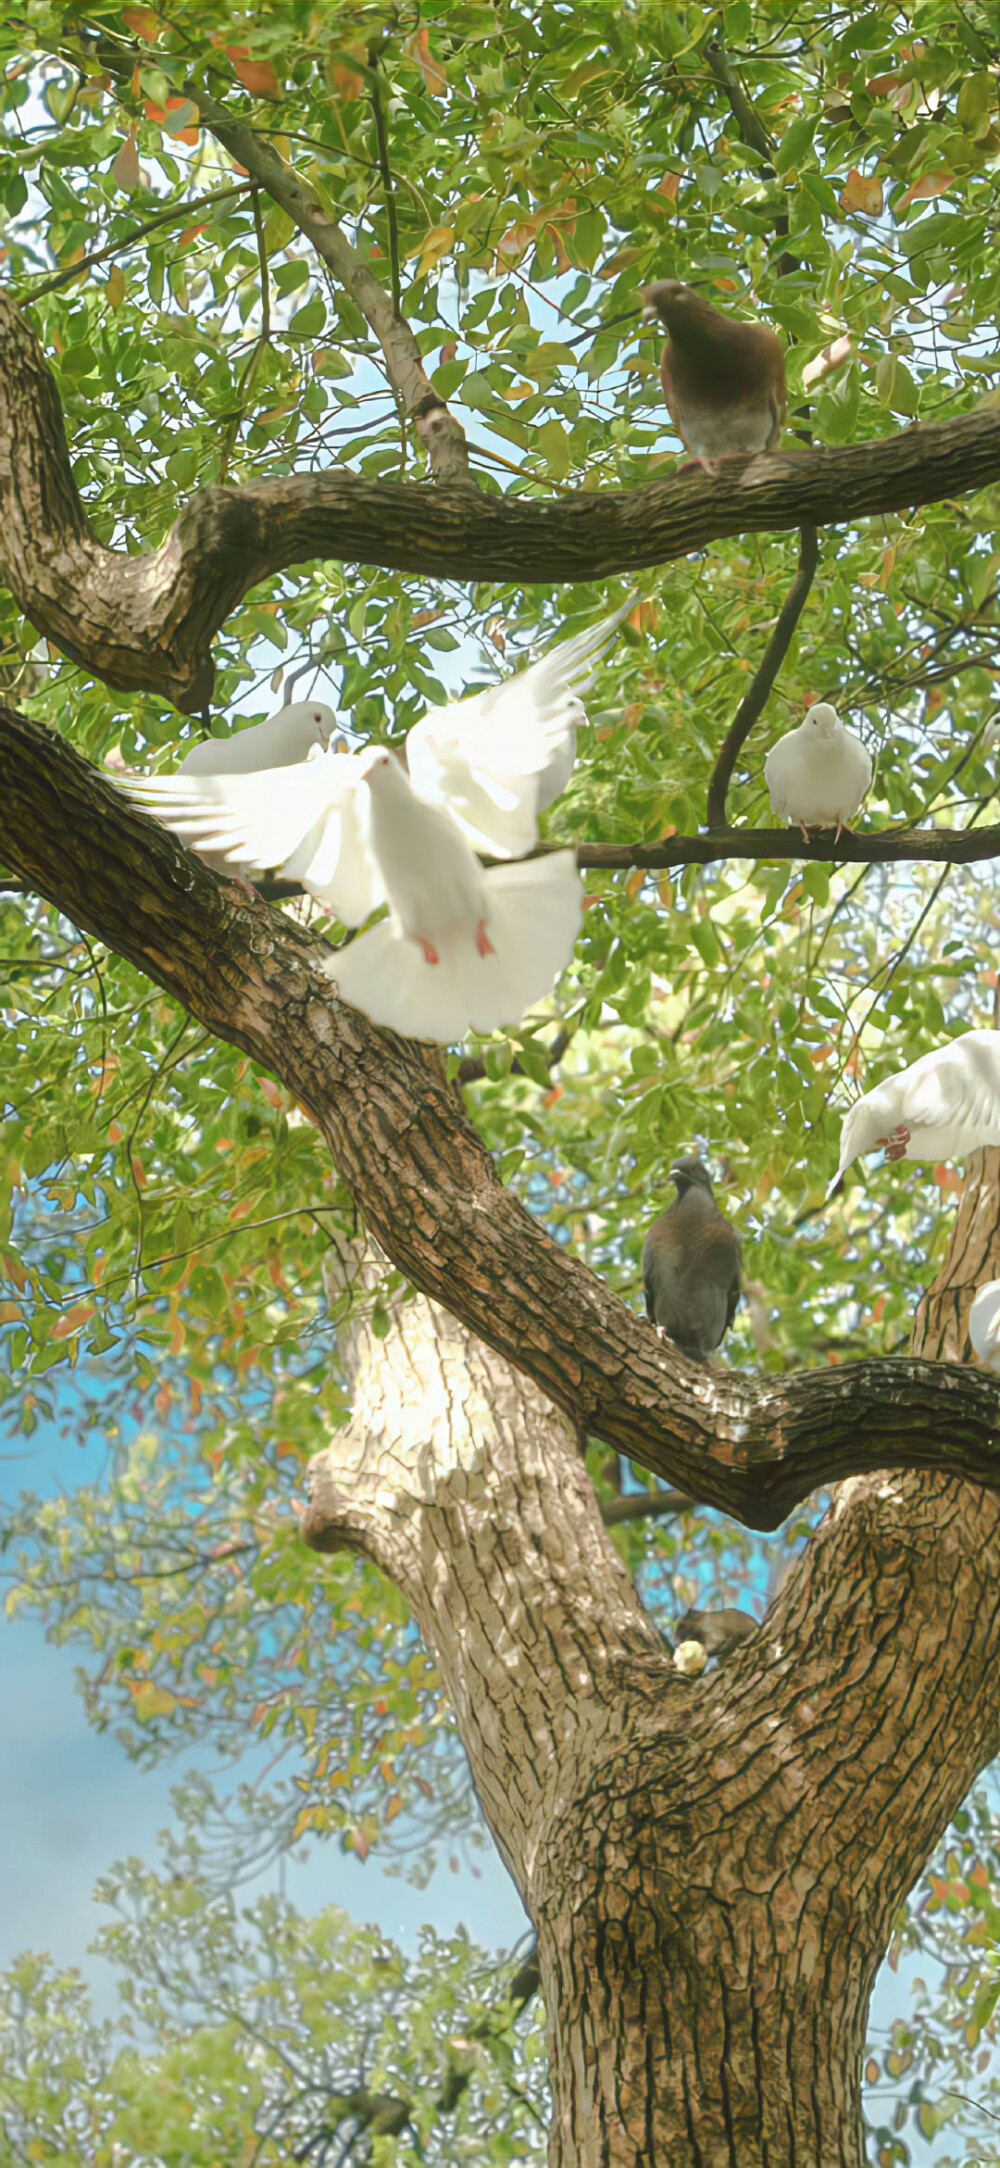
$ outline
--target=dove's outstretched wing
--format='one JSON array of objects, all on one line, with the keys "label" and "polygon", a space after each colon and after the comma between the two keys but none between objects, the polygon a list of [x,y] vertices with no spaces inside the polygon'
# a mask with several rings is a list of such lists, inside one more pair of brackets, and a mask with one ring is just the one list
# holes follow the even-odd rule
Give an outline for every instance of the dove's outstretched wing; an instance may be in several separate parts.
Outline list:
[{"label": "dove's outstretched wing", "polygon": [[580,698],[625,616],[634,606],[634,597],[611,617],[551,649],[541,660],[498,685],[458,703],[429,711],[407,736],[407,764],[413,788],[421,798],[448,811],[477,851],[503,859],[526,855],[537,841],[537,814],[564,789],[574,766],[576,728],[585,718]]},{"label": "dove's outstretched wing", "polygon": [[368,762],[365,757],[315,750],[300,764],[247,774],[192,776],[188,774],[126,779],[119,786],[194,849],[258,871],[273,869],[298,881],[349,926],[359,925],[386,896],[370,843],[370,804],[368,791],[361,787]]}]

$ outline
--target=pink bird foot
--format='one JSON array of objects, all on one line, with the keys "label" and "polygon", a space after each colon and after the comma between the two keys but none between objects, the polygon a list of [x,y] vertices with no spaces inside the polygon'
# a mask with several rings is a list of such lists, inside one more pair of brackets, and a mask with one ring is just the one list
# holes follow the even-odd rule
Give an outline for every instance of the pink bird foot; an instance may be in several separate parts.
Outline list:
[{"label": "pink bird foot", "polygon": [[424,937],[418,936],[417,938],[425,959],[428,965],[437,966],[439,962],[439,955],[431,942]]},{"label": "pink bird foot", "polygon": [[910,1132],[906,1124],[900,1124],[887,1138],[879,1141],[885,1145],[887,1159],[891,1162],[896,1162],[904,1158],[910,1141]]},{"label": "pink bird foot", "polygon": [[800,821],[796,824],[800,827],[800,830],[807,845],[809,845],[811,840],[809,829],[806,824]]},{"label": "pink bird foot", "polygon": [[496,954],[495,948],[486,931],[485,921],[481,919],[477,924],[476,933],[476,944],[478,953],[481,958]]}]

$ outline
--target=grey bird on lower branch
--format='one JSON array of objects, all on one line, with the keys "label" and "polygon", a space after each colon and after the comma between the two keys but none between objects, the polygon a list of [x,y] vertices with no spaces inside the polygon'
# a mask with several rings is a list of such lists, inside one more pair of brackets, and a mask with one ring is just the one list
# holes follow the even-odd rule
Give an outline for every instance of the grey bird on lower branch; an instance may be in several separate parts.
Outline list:
[{"label": "grey bird on lower branch", "polygon": [[709,1172],[696,1156],[676,1160],[669,1172],[679,1191],[676,1201],[650,1228],[643,1251],[643,1274],[647,1316],[690,1360],[707,1362],[732,1325],[740,1299],[741,1248],[738,1236],[716,1204]]}]

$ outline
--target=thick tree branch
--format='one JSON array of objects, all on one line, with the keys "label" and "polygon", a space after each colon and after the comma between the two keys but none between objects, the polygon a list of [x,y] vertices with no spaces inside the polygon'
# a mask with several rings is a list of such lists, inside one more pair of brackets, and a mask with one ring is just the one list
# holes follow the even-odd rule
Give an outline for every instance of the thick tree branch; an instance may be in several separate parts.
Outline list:
[{"label": "thick tree branch", "polygon": [[0,575],[33,626],[65,654],[115,688],[153,692],[196,714],[210,701],[214,675],[211,641],[250,587],[293,564],[329,558],[463,580],[596,581],[689,554],[728,534],[847,522],[976,489],[1000,479],[1000,412],[992,408],[873,443],[730,461],[718,480],[696,471],[627,492],[577,492],[552,501],[480,495],[466,488],[369,481],[340,471],[275,478],[254,486],[216,486],[194,495],[157,551],[135,556],[103,547],[91,529],[73,479],[58,393],[32,332],[16,308],[0,295]]},{"label": "thick tree branch", "polygon": [[812,830],[808,846],[796,828],[766,829],[724,827],[694,836],[675,836],[651,845],[583,844],[576,849],[580,867],[608,871],[638,867],[653,870],[717,863],[728,859],[816,861],[837,864],[924,862],[934,864],[969,864],[1000,857],[1000,824],[976,829],[933,828],[922,830],[900,825],[858,834],[843,832],[838,840],[834,829]]},{"label": "thick tree branch", "polygon": [[689,1365],[580,1263],[562,1249],[499,1181],[491,1157],[468,1122],[438,1058],[374,1028],[362,1014],[337,1002],[314,940],[282,916],[215,875],[130,805],[63,740],[0,705],[0,858],[79,925],[140,966],[209,1029],[243,1048],[281,1078],[316,1119],[377,1240],[399,1270],[539,1385],[583,1434],[596,1435],[684,1492],[759,1528],[776,1527],[795,1503],[841,1475],[887,1467],[938,1469],[1000,1488],[1000,1392],[994,1380],[973,1369],[887,1358],[764,1380]]},{"label": "thick tree branch", "polygon": [[707,801],[707,821],[710,831],[726,826],[726,803],[729,784],[737,761],[744,745],[765,706],[787,652],[813,581],[818,561],[818,534],[815,526],[807,525],[801,529],[800,557],[795,579],[777,619],[765,653],[719,751],[709,786]]}]

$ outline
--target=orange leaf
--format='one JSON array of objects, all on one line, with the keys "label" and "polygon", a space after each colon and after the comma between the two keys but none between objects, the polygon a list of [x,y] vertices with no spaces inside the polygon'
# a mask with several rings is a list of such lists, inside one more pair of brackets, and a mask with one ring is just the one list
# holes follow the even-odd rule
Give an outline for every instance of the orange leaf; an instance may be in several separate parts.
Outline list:
[{"label": "orange leaf", "polygon": [[678,194],[682,176],[672,172],[665,175],[659,184],[656,193],[663,196],[671,202],[675,201]]},{"label": "orange leaf", "polygon": [[170,1343],[171,1354],[176,1357],[182,1353],[186,1339],[186,1330],[183,1322],[178,1314],[174,1320]]},{"label": "orange leaf", "polygon": [[881,75],[868,81],[866,87],[868,95],[875,98],[888,95],[893,91],[900,88],[904,79],[899,76],[891,73]]},{"label": "orange leaf", "polygon": [[546,1109],[550,1109],[556,1105],[565,1094],[565,1087],[561,1084],[557,1084],[550,1092],[545,1095],[544,1102]]},{"label": "orange leaf", "polygon": [[233,64],[236,75],[245,88],[254,96],[264,97],[281,102],[283,91],[272,63],[267,60],[254,60],[249,57],[249,49],[244,45],[226,47],[228,56]]},{"label": "orange leaf", "polygon": [[82,1304],[74,1307],[57,1321],[51,1336],[53,1340],[62,1340],[82,1328],[95,1314],[95,1304]]},{"label": "orange leaf", "polygon": [[193,225],[182,230],[177,243],[180,248],[186,247],[207,230],[207,221],[199,225]]},{"label": "orange leaf", "polygon": [[160,19],[153,9],[145,7],[125,7],[122,11],[122,20],[133,35],[154,42],[159,39],[162,29]]},{"label": "orange leaf", "polygon": [[109,1140],[112,1144],[118,1144],[123,1140],[125,1133],[119,1122],[113,1121],[109,1126],[108,1136]]},{"label": "orange leaf", "polygon": [[387,1803],[385,1820],[391,1823],[403,1810],[403,1798],[398,1792],[392,1794]]},{"label": "orange leaf", "polygon": [[894,216],[898,219],[905,210],[915,201],[932,199],[947,192],[953,186],[954,176],[948,173],[940,173],[935,175],[925,175],[915,181],[893,207]]},{"label": "orange leaf", "polygon": [[953,1168],[942,1163],[934,1166],[933,1177],[937,1186],[944,1191],[961,1193],[963,1186],[962,1176]]},{"label": "orange leaf", "polygon": [[147,1185],[147,1179],[143,1163],[137,1154],[133,1154],[131,1163],[135,1180],[140,1190],[144,1190]]},{"label": "orange leaf", "polygon": [[272,1079],[268,1077],[260,1077],[258,1081],[263,1094],[274,1111],[280,1111],[283,1104],[283,1094],[280,1086]]},{"label": "orange leaf", "polygon": [[353,1849],[363,1863],[368,1859],[370,1847],[368,1840],[360,1830],[355,1830],[353,1837]]},{"label": "orange leaf", "polygon": [[432,95],[442,98],[447,94],[448,80],[444,66],[432,52],[429,40],[429,30],[422,28],[405,41],[402,50],[419,68],[424,80],[425,86]]},{"label": "orange leaf", "polygon": [[839,201],[841,208],[847,212],[857,212],[874,218],[881,213],[883,208],[883,190],[881,181],[875,177],[865,177],[856,168],[852,168]]},{"label": "orange leaf", "polygon": [[362,96],[364,89],[364,78],[342,62],[330,60],[327,65],[327,80],[336,97],[343,102],[353,102]]},{"label": "orange leaf", "polygon": [[21,1321],[23,1313],[17,1304],[8,1301],[0,1303],[0,1325]]},{"label": "orange leaf", "polygon": [[165,1422],[169,1414],[173,1399],[173,1388],[168,1382],[162,1385],[156,1394],[154,1404],[161,1421]]}]

